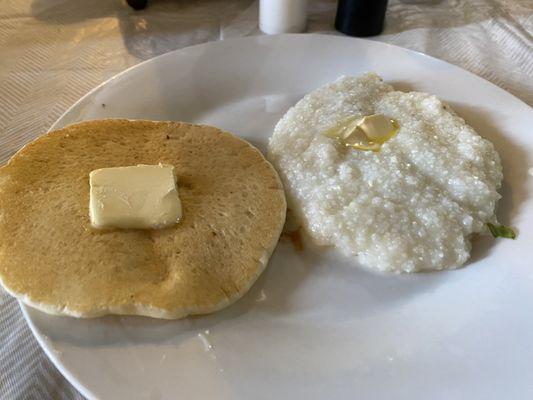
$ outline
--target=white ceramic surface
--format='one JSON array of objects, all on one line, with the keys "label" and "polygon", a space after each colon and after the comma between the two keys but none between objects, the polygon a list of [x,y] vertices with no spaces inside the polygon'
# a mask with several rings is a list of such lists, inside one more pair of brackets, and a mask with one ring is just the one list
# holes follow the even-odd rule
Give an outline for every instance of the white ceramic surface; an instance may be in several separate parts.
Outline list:
[{"label": "white ceramic surface", "polygon": [[533,397],[533,266],[531,246],[533,242],[533,110],[503,90],[459,68],[421,54],[377,42],[321,35],[287,35],[249,38],[205,44],[170,53],[141,64],[113,78],[84,97],[55,124],[55,128],[80,120],[115,117],[181,120],[212,124],[236,133],[264,150],[276,120],[303,95],[340,75],[376,71],[398,88],[433,92],[450,103],[477,131],[495,144],[503,160],[505,179],[499,211],[501,221],[519,228],[518,240],[476,239],[469,266],[458,271],[382,277],[358,268],[356,261],[308,245],[297,253],[289,242],[281,241],[266,271],[246,296],[225,310],[209,316],[170,321],[128,317],[109,317],[87,320],[49,316],[23,306],[25,316],[39,342],[59,369],[86,397],[106,399],[390,399],[476,399],[529,398]]}]

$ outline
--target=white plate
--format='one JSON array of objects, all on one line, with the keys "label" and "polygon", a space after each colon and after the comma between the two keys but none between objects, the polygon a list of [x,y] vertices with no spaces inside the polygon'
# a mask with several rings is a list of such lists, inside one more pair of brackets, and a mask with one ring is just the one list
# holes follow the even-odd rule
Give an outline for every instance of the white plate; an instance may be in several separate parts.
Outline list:
[{"label": "white plate", "polygon": [[113,78],[84,97],[55,124],[55,128],[80,120],[114,117],[181,120],[211,124],[236,133],[264,150],[276,120],[303,95],[340,75],[375,71],[399,88],[432,92],[449,102],[479,133],[493,142],[504,160],[505,182],[499,213],[501,221],[519,228],[518,240],[476,240],[469,267],[455,271],[404,276],[380,276],[366,272],[333,251],[325,252],[307,246],[303,252],[295,252],[290,243],[281,242],[266,271],[245,298],[223,311],[209,316],[170,321],[128,317],[110,317],[88,320],[54,317],[23,307],[28,323],[47,354],[68,379],[88,398],[129,399],[354,399],[414,399],[476,399],[531,398],[533,394],[533,264],[531,257],[533,214],[532,186],[533,117],[531,108],[499,88],[459,68],[421,54],[376,42],[320,35],[287,35],[272,37],[256,37],[205,44],[166,54],[141,64]]}]

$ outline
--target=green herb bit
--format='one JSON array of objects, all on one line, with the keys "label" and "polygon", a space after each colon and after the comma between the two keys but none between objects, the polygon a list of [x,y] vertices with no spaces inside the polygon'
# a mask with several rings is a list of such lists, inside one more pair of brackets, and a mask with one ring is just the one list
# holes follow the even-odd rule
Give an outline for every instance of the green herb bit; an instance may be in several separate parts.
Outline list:
[{"label": "green herb bit", "polygon": [[516,234],[512,228],[504,225],[495,225],[491,223],[487,223],[487,225],[491,233],[494,238],[498,238],[499,237],[513,239],[513,240],[516,238]]}]

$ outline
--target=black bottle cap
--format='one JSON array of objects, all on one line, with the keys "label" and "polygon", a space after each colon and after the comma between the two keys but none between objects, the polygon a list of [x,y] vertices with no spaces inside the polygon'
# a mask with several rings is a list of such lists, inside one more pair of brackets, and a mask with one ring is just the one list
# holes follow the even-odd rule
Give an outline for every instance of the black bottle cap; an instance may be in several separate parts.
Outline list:
[{"label": "black bottle cap", "polygon": [[362,37],[378,35],[382,32],[387,4],[387,0],[339,0],[338,5],[335,23],[335,28],[346,35]]}]

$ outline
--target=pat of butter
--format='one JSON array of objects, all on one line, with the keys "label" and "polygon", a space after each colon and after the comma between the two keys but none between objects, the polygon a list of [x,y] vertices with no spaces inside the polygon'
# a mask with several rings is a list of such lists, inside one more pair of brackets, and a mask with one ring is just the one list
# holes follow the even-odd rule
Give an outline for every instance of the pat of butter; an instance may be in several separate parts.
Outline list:
[{"label": "pat of butter", "polygon": [[344,146],[367,151],[379,152],[383,143],[384,143],[396,135],[399,129],[398,122],[379,114],[374,114],[360,118],[354,117],[350,117],[342,121],[332,128],[327,130],[324,135],[330,138],[335,139]]},{"label": "pat of butter", "polygon": [[92,225],[96,228],[153,229],[165,227],[176,223],[180,220],[182,211],[176,183],[176,179],[173,166],[161,164],[157,165],[143,165],[98,169],[90,172],[90,197],[89,212]]},{"label": "pat of butter", "polygon": [[379,143],[383,143],[389,139],[396,133],[397,129],[392,120],[380,114],[375,114],[366,116],[359,120],[357,125],[359,129],[361,129],[370,141]]}]

